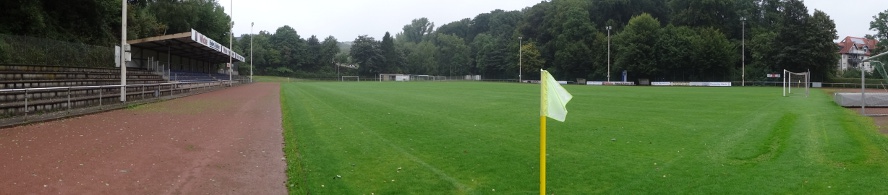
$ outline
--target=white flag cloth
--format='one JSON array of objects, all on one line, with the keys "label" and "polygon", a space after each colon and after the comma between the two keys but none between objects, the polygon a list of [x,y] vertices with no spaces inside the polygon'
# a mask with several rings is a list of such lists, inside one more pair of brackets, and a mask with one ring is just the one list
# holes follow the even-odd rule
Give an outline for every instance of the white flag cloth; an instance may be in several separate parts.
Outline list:
[{"label": "white flag cloth", "polygon": [[565,105],[572,99],[572,95],[565,90],[551,75],[547,70],[541,70],[541,116],[545,116],[559,121],[564,122],[566,116],[568,112]]}]

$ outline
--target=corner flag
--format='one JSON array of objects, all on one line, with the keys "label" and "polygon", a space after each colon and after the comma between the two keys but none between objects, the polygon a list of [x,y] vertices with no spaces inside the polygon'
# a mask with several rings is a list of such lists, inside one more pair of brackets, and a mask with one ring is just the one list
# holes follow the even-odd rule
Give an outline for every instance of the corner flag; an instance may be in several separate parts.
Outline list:
[{"label": "corner flag", "polygon": [[546,116],[559,121],[564,122],[567,113],[566,104],[572,99],[572,95],[565,90],[551,75],[547,70],[541,70],[541,89],[540,132],[541,136],[540,149],[540,194],[545,195],[546,169]]},{"label": "corner flag", "polygon": [[567,113],[566,104],[572,99],[572,95],[565,90],[551,75],[548,71],[542,70],[541,73],[541,116],[546,116],[559,121],[564,122]]}]

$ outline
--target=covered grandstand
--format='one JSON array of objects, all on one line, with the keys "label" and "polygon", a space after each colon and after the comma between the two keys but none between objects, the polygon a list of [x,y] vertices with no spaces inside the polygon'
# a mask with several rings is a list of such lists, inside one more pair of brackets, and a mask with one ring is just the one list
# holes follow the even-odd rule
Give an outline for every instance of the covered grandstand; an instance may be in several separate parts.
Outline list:
[{"label": "covered grandstand", "polygon": [[[241,62],[245,61],[244,57],[226,47],[198,32],[192,29],[191,32],[185,32],[181,33],[127,41],[132,48],[132,61],[127,63],[127,67],[147,69],[158,73],[168,80],[206,81],[211,80],[228,80],[227,72],[219,68],[220,64],[228,63],[230,60],[234,62]],[[238,75],[236,71],[232,71],[231,74]]]}]

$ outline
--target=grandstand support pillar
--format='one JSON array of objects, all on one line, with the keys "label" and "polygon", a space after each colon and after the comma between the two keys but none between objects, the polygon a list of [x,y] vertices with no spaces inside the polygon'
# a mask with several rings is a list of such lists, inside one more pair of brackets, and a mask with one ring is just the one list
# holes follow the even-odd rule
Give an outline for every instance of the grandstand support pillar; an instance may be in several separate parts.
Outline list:
[{"label": "grandstand support pillar", "polygon": [[125,51],[127,36],[127,0],[122,0],[122,7],[121,30],[121,40],[120,62],[121,85],[120,102],[126,102],[126,74],[127,76],[126,70]]}]

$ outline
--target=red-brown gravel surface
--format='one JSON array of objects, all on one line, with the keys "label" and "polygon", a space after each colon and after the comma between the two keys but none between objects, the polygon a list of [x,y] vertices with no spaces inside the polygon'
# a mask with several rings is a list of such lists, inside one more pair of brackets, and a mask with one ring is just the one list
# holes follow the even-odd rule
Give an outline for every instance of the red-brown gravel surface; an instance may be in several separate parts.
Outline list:
[{"label": "red-brown gravel surface", "polygon": [[282,150],[282,134],[279,87],[278,83],[255,83],[168,101],[73,118],[4,129],[0,129],[0,194],[285,194],[286,167]]}]

